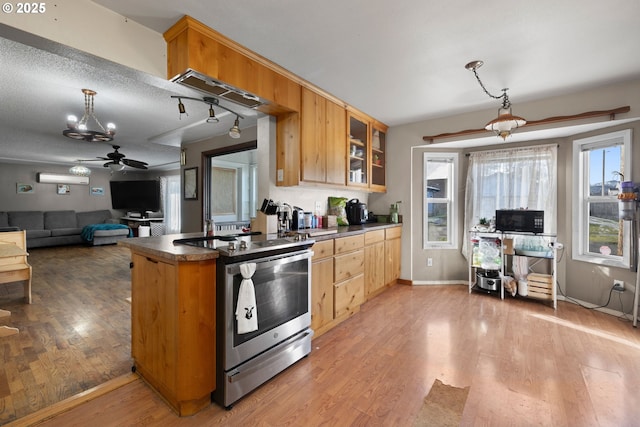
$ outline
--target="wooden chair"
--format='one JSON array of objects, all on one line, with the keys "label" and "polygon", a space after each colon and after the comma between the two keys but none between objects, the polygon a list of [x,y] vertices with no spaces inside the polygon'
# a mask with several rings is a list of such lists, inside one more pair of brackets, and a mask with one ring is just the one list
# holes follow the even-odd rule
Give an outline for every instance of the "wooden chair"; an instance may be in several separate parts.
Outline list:
[{"label": "wooden chair", "polygon": [[[24,288],[24,294],[25,300],[29,305],[32,302],[31,291],[32,268],[27,261],[28,253],[26,250],[26,231],[0,232],[0,284],[21,281],[25,281]],[[12,328],[5,326],[0,326],[0,336],[4,336],[11,335],[18,332],[17,328]],[[10,311],[0,310],[0,317],[5,317],[10,315]]]}]

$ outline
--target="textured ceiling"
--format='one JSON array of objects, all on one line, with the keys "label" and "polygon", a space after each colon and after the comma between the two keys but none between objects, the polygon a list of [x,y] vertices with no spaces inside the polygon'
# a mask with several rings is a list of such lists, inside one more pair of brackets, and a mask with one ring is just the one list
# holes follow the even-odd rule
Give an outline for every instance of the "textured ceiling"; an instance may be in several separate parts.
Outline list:
[{"label": "textured ceiling", "polygon": [[[185,14],[192,17],[391,126],[496,107],[498,103],[484,94],[464,64],[478,58],[485,62],[479,73],[490,92],[497,93],[506,86],[516,114],[518,103],[640,77],[640,57],[635,48],[640,38],[640,1],[616,0],[605,2],[575,0],[523,2],[455,0],[447,1],[405,0],[393,3],[376,0],[326,0],[319,2],[292,0],[251,0],[236,2],[217,0],[98,0],[94,1],[161,34]],[[67,112],[83,113],[82,86],[96,90],[96,113],[101,121],[118,124],[117,142],[126,156],[157,166],[177,161],[179,144],[227,132],[234,117],[214,127],[203,127],[200,113],[193,113],[195,107],[186,106],[191,114],[179,121],[173,94],[196,94],[181,86],[62,47],[44,42],[20,44],[14,30],[0,24],[0,53],[2,60],[0,87],[4,107],[0,122],[4,142],[0,145],[0,159],[29,159],[33,161],[64,163],[106,155],[112,147],[81,144],[61,136]],[[256,119],[249,115],[244,127]]]}]

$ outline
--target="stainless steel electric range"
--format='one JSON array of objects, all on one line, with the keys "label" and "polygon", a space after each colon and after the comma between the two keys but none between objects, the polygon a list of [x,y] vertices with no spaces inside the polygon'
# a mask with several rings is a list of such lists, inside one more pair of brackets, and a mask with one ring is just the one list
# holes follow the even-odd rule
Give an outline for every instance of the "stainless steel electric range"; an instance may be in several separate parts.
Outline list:
[{"label": "stainless steel electric range", "polygon": [[[219,251],[216,282],[216,358],[216,390],[214,394],[215,401],[227,409],[236,401],[310,353],[313,333],[311,329],[311,261],[313,240],[302,234],[270,239],[263,236],[240,234],[232,236],[220,236],[186,239],[177,242]],[[252,314],[257,315],[257,330],[240,334],[235,314],[242,280],[242,264],[254,264],[255,271],[251,277],[255,294],[255,310]]]}]

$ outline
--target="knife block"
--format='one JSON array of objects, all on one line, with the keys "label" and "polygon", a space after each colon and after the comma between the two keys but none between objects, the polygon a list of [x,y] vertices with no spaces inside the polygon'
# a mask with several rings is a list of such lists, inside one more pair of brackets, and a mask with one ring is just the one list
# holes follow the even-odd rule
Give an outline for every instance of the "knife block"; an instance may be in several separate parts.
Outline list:
[{"label": "knife block", "polygon": [[277,215],[267,215],[260,211],[256,211],[256,217],[252,219],[251,224],[251,231],[258,231],[264,234],[277,234],[278,231],[277,226]]}]

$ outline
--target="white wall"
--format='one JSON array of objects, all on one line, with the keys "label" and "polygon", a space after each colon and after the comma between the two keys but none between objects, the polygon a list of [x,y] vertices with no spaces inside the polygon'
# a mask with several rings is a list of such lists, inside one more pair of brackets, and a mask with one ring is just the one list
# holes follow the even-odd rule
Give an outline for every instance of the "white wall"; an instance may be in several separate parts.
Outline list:
[{"label": "white wall", "polygon": [[[0,163],[0,211],[53,210],[75,210],[79,212],[106,209],[111,210],[116,217],[124,212],[112,211],[111,197],[109,180],[122,180],[157,179],[161,176],[175,174],[175,171],[131,171],[110,173],[106,168],[92,168],[92,173],[89,178],[89,185],[70,185],[70,193],[63,195],[57,194],[57,184],[37,183],[37,172],[46,172],[62,174],[68,174],[69,167],[57,165],[35,164]],[[23,183],[33,185],[35,192],[28,194],[18,194],[16,190],[17,183]],[[91,193],[91,187],[98,187],[104,189],[104,195],[96,195]]]},{"label": "white wall", "polygon": [[[60,43],[159,77],[167,78],[166,44],[162,35],[88,0],[59,0],[55,2],[41,2],[47,9],[41,14],[0,13],[0,22],[13,27]],[[12,6],[16,6],[17,2],[9,2]]]},{"label": "white wall", "polygon": [[[439,144],[428,145],[423,141],[422,136],[479,128],[495,116],[495,109],[424,121],[390,128],[388,134],[389,147],[387,195],[372,194],[368,203],[372,210],[383,210],[394,200],[402,200],[402,210],[404,221],[402,244],[402,278],[419,282],[466,282],[468,278],[467,265],[459,250],[422,250],[421,192],[416,190],[422,181],[421,153],[425,151],[441,150],[452,151]],[[603,303],[602,295],[610,289],[613,278],[622,278],[630,286],[636,276],[625,269],[604,269],[570,259],[572,219],[570,194],[571,190],[571,143],[573,136],[551,139],[560,145],[558,164],[558,234],[566,248],[561,268],[563,272],[561,286],[569,295],[594,304]],[[514,105],[514,113],[532,120],[555,116],[571,115],[589,111],[611,109],[627,105],[631,107],[631,112],[621,115],[617,119],[640,118],[640,79],[624,83],[619,83],[538,101]],[[501,148],[512,145],[530,145],[541,142],[530,133],[542,127],[523,128],[518,132],[524,141],[516,144],[502,143],[495,137],[487,138],[485,134],[478,135],[484,144],[479,149]],[[638,121],[618,127],[634,129],[634,165],[640,165],[640,125]],[[466,158],[461,155],[461,178],[463,184],[459,191],[460,198],[464,193],[464,183],[467,165]],[[630,307],[631,292],[625,292],[626,306]],[[425,260],[433,257],[434,267],[428,268]],[[640,181],[640,170],[636,170],[634,178]],[[619,128],[587,133],[604,133]],[[406,165],[413,165],[409,174],[406,170]],[[567,127],[571,124],[564,123],[555,126]],[[462,154],[471,149],[463,149]],[[585,135],[584,130],[579,136]]]}]

